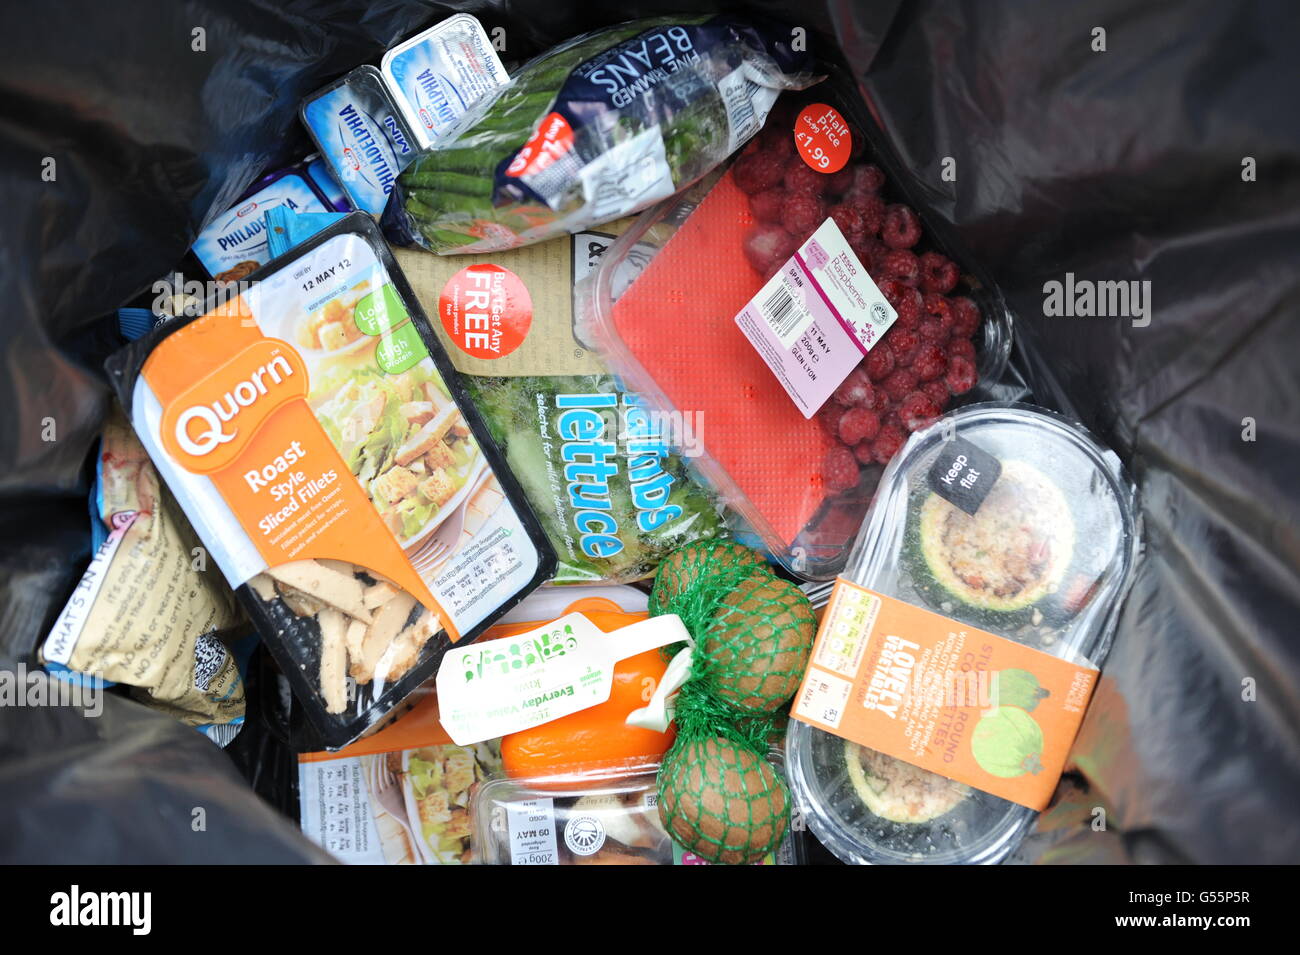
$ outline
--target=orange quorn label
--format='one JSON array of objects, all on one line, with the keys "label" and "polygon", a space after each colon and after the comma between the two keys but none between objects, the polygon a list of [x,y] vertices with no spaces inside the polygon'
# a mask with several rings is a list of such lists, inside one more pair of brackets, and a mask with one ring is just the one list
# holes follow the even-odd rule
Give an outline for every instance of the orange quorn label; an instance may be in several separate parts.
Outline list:
[{"label": "orange quorn label", "polygon": [[350,561],[384,576],[438,614],[451,639],[460,637],[450,619],[412,565],[309,406],[310,373],[298,352],[285,341],[267,337],[250,318],[251,308],[241,295],[185,326],[161,342],[143,366],[142,374],[163,408],[160,441],[182,469],[208,476],[269,567],[315,557]]}]

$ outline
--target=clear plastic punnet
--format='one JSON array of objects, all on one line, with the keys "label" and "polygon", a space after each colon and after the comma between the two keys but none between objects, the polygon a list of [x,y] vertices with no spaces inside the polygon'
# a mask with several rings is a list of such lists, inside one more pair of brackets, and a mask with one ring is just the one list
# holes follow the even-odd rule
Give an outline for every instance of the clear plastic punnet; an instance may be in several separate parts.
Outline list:
[{"label": "clear plastic punnet", "polygon": [[[833,80],[805,91],[782,94],[762,134],[725,170],[647,212],[604,254],[600,269],[580,286],[579,338],[600,352],[610,369],[660,417],[694,471],[724,498],[732,531],[804,579],[829,580],[841,571],[886,464],[918,423],[963,404],[1021,395],[1007,386],[1012,317],[1001,294],[939,218],[928,213],[924,196],[894,159],[856,99]],[[775,255],[790,256],[807,237],[801,228],[764,219],[763,203],[798,194],[805,187],[824,191],[803,203],[817,224],[846,223],[840,238],[853,250],[862,280],[868,274],[900,315],[867,351],[832,351],[836,364],[854,368],[844,385],[861,384],[862,399],[840,389],[821,405],[801,408],[740,325],[739,315],[758,308],[774,330],[790,310],[777,303]],[[851,123],[853,156],[835,175],[822,175],[797,154],[803,122],[831,113]],[[921,232],[921,238],[888,239],[916,244],[899,250],[885,245],[878,232],[855,233],[864,213],[877,221],[896,213]],[[753,192],[764,162],[784,164],[784,185]],[[949,278],[912,274],[900,282],[890,269],[924,267],[929,263],[948,270]],[[891,347],[905,331],[910,337],[893,380]],[[942,367],[912,363],[929,346],[942,350]],[[837,422],[848,409],[869,420],[861,432]],[[948,365],[961,365],[967,378],[946,391]],[[772,354],[800,349],[795,331]],[[835,454],[848,470],[843,480],[830,469]],[[925,404],[938,388],[939,405]],[[760,261],[759,246],[772,254]],[[873,350],[883,361],[870,365]]]},{"label": "clear plastic punnet", "polygon": [[[474,857],[482,865],[708,865],[673,842],[659,819],[657,792],[657,764],[639,770],[622,774],[591,774],[585,778],[545,779],[495,778],[484,783],[476,790],[472,805]],[[802,833],[788,831],[780,847],[758,864],[791,865],[803,863]],[[784,763],[780,749],[773,749],[768,758],[780,771]]]},{"label": "clear plastic punnet", "polygon": [[[1116,455],[1098,444],[1086,431],[1055,414],[1023,405],[986,403],[967,407],[914,434],[888,468],[841,577],[848,582],[924,609],[1077,664],[1100,668],[1110,647],[1118,610],[1131,579],[1139,542],[1132,488]],[[842,860],[861,864],[996,863],[1011,853],[1036,820],[1036,812],[793,719],[787,733],[788,777],[798,804],[815,836]],[[970,517],[936,490],[936,463],[952,454],[959,441],[996,460],[999,475]],[[865,705],[851,696],[846,707]]]}]

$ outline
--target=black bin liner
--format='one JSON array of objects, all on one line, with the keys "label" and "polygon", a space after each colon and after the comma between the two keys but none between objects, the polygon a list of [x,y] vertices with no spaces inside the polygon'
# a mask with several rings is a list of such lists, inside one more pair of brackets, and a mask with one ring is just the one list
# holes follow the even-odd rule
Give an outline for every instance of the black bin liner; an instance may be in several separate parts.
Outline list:
[{"label": "black bin liner", "polygon": [[[916,187],[1001,286],[1016,316],[1015,369],[1040,403],[1072,414],[1114,446],[1139,483],[1146,548],[1103,676],[1055,802],[1013,862],[1300,862],[1300,640],[1294,638],[1300,565],[1300,124],[1293,119],[1300,8],[1284,1],[1244,5],[1197,2],[1144,7],[1113,0],[1066,5],[999,1],[794,4],[788,1],[724,5],[805,25],[815,50],[835,44]],[[549,2],[430,3],[413,0],[64,1],[34,9],[12,3],[0,11],[0,167],[6,210],[0,230],[0,403],[0,669],[26,665],[86,566],[90,453],[108,400],[100,364],[119,344],[109,312],[139,296],[181,259],[198,229],[262,173],[310,151],[295,111],[301,97],[406,36],[461,9],[504,31],[508,66],[570,35],[620,19],[682,10],[692,3],[593,5]],[[294,762],[275,714],[274,674],[254,667],[248,726],[228,751],[129,700],[110,696],[93,722],[66,708],[17,708],[0,714],[0,811],[8,821],[0,861],[328,861],[294,826]],[[1048,315],[1043,286],[1076,280],[1150,282],[1149,319]],[[195,806],[205,806],[209,839],[139,838],[160,817],[189,833]]]}]

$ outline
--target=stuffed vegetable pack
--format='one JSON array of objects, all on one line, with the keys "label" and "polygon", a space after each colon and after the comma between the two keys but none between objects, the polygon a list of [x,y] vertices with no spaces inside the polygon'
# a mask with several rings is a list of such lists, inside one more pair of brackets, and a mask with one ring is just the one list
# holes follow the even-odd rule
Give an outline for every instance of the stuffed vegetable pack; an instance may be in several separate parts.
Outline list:
[{"label": "stuffed vegetable pack", "polygon": [[808,54],[791,49],[791,33],[726,17],[636,20],[577,38],[526,64],[499,96],[465,115],[459,128],[438,149],[424,153],[404,174],[384,217],[391,237],[442,253],[479,252],[506,249],[627,215],[669,196],[706,174],[757,132],[781,89],[805,87],[814,81]]}]

